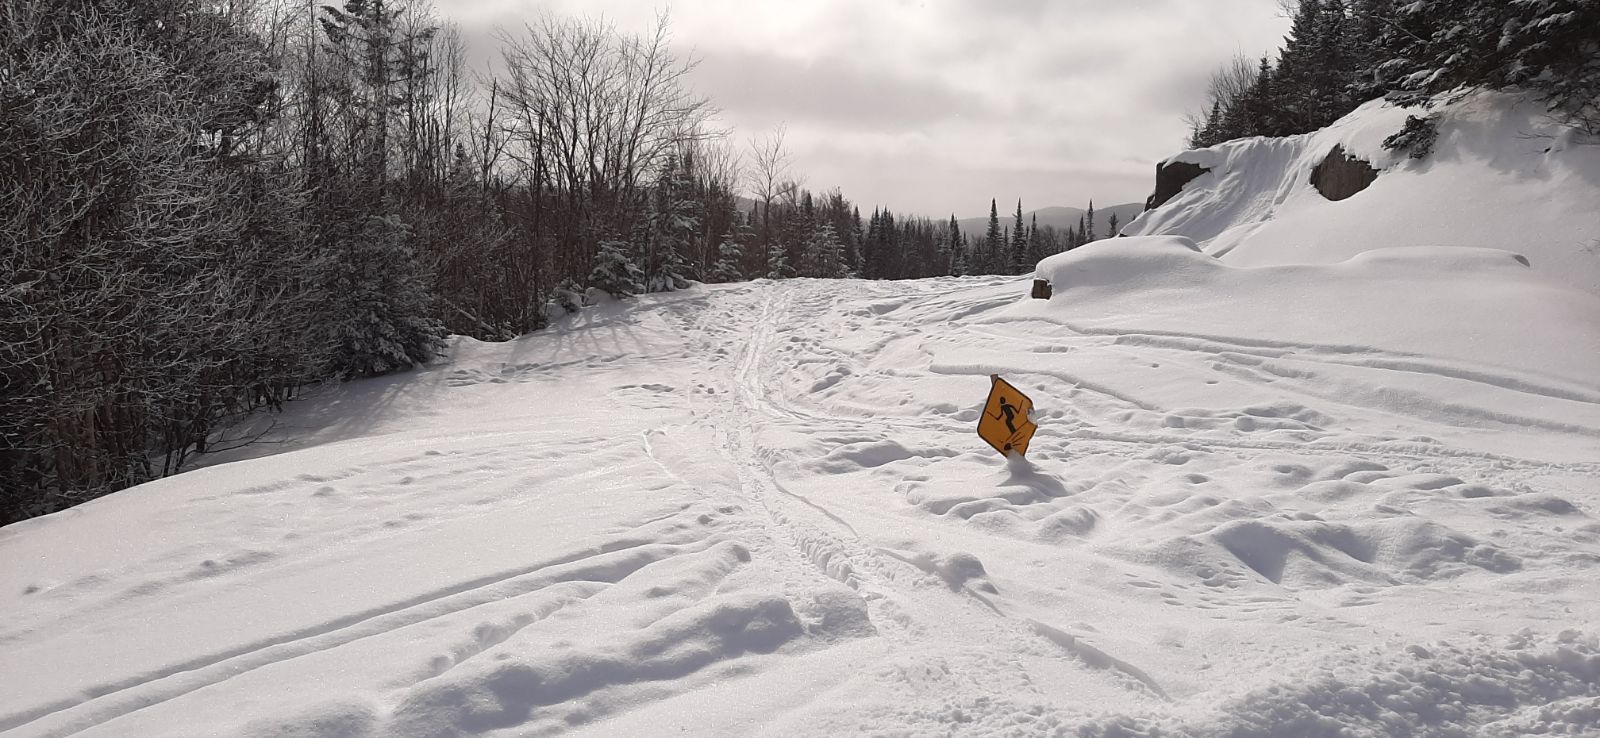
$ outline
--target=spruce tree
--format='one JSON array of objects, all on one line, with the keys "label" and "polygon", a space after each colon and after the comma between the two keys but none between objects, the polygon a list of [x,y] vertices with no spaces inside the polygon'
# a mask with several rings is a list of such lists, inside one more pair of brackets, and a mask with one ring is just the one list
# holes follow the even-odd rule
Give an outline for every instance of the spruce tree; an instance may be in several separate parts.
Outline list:
[{"label": "spruce tree", "polygon": [[1354,70],[1351,76],[1351,94],[1357,102],[1380,96],[1389,90],[1381,82],[1380,65],[1386,60],[1383,37],[1394,16],[1393,0],[1354,0],[1351,5],[1351,34],[1349,42]]},{"label": "spruce tree", "polygon": [[626,242],[613,239],[607,239],[600,242],[598,251],[594,258],[594,266],[587,281],[590,287],[601,290],[615,298],[626,298],[645,292],[645,274],[629,255],[629,248]]},{"label": "spruce tree", "polygon": [[1024,273],[1030,271],[1044,258],[1049,255],[1046,251],[1045,236],[1040,230],[1037,221],[1037,213],[1032,214],[1032,220],[1029,230],[1027,250],[1027,265],[1024,269]]},{"label": "spruce tree", "polygon": [[1031,265],[1028,261],[1028,237],[1024,222],[1021,201],[1019,198],[1016,209],[1011,237],[1009,260],[1012,274],[1021,274],[1031,270]]},{"label": "spruce tree", "polygon": [[369,216],[360,226],[340,238],[328,272],[327,293],[334,304],[330,314],[337,318],[330,326],[335,347],[333,362],[335,371],[345,376],[373,376],[425,363],[442,347],[443,327],[428,316],[432,313],[432,300],[425,271],[418,264],[410,242],[410,229],[397,217]]},{"label": "spruce tree", "polygon": [[718,247],[717,259],[709,276],[711,283],[724,283],[740,281],[744,278],[742,265],[744,258],[743,250],[733,232],[729,231],[723,235]]},{"label": "spruce tree", "polygon": [[1278,109],[1280,126],[1268,134],[1279,136],[1309,131],[1312,118],[1318,61],[1316,57],[1317,35],[1323,23],[1323,6],[1321,0],[1300,0],[1290,32],[1280,53],[1275,91],[1274,107]]},{"label": "spruce tree", "polygon": [[970,258],[955,215],[952,213],[947,228],[947,238],[951,245],[952,257],[950,272],[952,276],[968,276],[971,272]]},{"label": "spruce tree", "polygon": [[780,247],[774,247],[769,250],[765,273],[765,277],[769,279],[783,279],[795,276],[787,257],[786,250]]},{"label": "spruce tree", "polygon": [[687,254],[700,225],[698,206],[691,193],[692,183],[687,169],[675,154],[668,159],[653,190],[643,259],[644,287],[649,293],[682,289],[688,286],[688,271]]},{"label": "spruce tree", "polygon": [[823,278],[843,278],[849,273],[845,262],[843,245],[839,240],[836,231],[831,223],[823,223],[818,226],[806,244],[804,250],[805,257],[804,276]]},{"label": "spruce tree", "polygon": [[1510,3],[1493,0],[1425,0],[1396,5],[1394,23],[1387,25],[1382,41],[1387,59],[1377,66],[1378,83],[1389,91],[1388,98],[1402,105],[1426,105],[1438,95],[1460,90],[1522,86],[1537,92],[1552,112],[1567,121],[1600,134],[1600,4],[1589,0],[1518,0]]},{"label": "spruce tree", "polygon": [[981,273],[987,273],[992,274],[1001,272],[997,264],[1003,260],[1005,242],[998,216],[996,199],[992,199],[989,220],[981,256]]},{"label": "spruce tree", "polygon": [[849,274],[853,276],[862,274],[863,267],[862,246],[864,239],[864,233],[860,213],[858,207],[852,207],[848,225],[846,244],[846,264]]},{"label": "spruce tree", "polygon": [[1190,147],[1195,148],[1206,148],[1228,140],[1225,131],[1224,114],[1220,100],[1214,100],[1211,108],[1202,126],[1191,136]]}]

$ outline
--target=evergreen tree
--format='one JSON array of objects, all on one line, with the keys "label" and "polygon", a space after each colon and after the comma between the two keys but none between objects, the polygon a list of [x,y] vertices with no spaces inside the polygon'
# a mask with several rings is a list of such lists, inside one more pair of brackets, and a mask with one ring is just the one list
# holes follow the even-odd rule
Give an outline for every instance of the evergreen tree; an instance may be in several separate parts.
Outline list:
[{"label": "evergreen tree", "polygon": [[333,364],[344,376],[373,376],[427,362],[442,345],[443,328],[429,317],[432,306],[426,278],[411,249],[409,228],[396,217],[369,216],[361,226],[341,238],[329,270],[328,294],[333,301],[336,321],[330,325],[335,347]]},{"label": "evergreen tree", "polygon": [[1354,69],[1351,75],[1351,96],[1358,102],[1380,96],[1389,90],[1381,83],[1380,66],[1386,59],[1383,39],[1388,24],[1393,22],[1394,14],[1393,0],[1354,0],[1351,5],[1351,34],[1349,44]]},{"label": "evergreen tree", "polygon": [[971,272],[970,258],[955,215],[952,213],[947,228],[947,239],[951,246],[952,258],[950,272],[952,276],[968,276]]},{"label": "evergreen tree", "polygon": [[714,283],[724,283],[740,281],[744,278],[742,265],[744,258],[743,250],[732,231],[724,234],[718,247],[718,256],[710,275],[710,281]]},{"label": "evergreen tree", "polygon": [[1214,100],[1211,108],[1202,125],[1192,133],[1189,144],[1191,148],[1206,148],[1228,140],[1224,128],[1224,115],[1221,100]]},{"label": "evergreen tree", "polygon": [[1237,136],[1267,136],[1282,128],[1283,124],[1277,118],[1277,112],[1274,104],[1275,94],[1273,69],[1267,57],[1262,57],[1259,63],[1256,79],[1240,102],[1240,124]]},{"label": "evergreen tree", "polygon": [[1355,108],[1359,102],[1352,97],[1352,86],[1356,79],[1354,54],[1347,36],[1347,9],[1344,0],[1322,0],[1311,51],[1311,68],[1306,76],[1310,85],[1306,95],[1304,130],[1309,131],[1325,127]]},{"label": "evergreen tree", "polygon": [[645,291],[645,273],[629,255],[629,248],[626,242],[613,239],[600,241],[599,249],[594,259],[595,265],[588,278],[589,287],[601,290],[615,298],[624,298],[634,296]]},{"label": "evergreen tree", "polygon": [[845,263],[843,246],[839,239],[833,225],[829,223],[822,223],[816,229],[804,247],[805,262],[804,275],[822,278],[841,278],[847,276],[848,271]]},{"label": "evergreen tree", "polygon": [[1085,243],[1092,242],[1097,240],[1095,220],[1095,211],[1092,198],[1084,215],[1084,221],[1083,238]]},{"label": "evergreen tree", "polygon": [[1313,119],[1312,109],[1314,102],[1312,97],[1317,86],[1315,78],[1319,61],[1316,56],[1318,30],[1322,27],[1323,4],[1320,0],[1300,0],[1289,34],[1281,51],[1277,71],[1277,94],[1274,100],[1282,126],[1269,134],[1278,136],[1313,130],[1307,127]]},{"label": "evergreen tree", "polygon": [[1587,0],[1518,0],[1509,3],[1492,0],[1420,0],[1395,6],[1395,22],[1386,26],[1382,42],[1389,58],[1377,67],[1378,84],[1389,91],[1389,98],[1403,105],[1425,105],[1436,96],[1460,89],[1524,86],[1538,92],[1554,114],[1594,132],[1600,132],[1600,4]]},{"label": "evergreen tree", "polygon": [[998,265],[1003,262],[1005,251],[1005,241],[998,216],[996,199],[992,199],[988,225],[982,251],[981,252],[980,273],[994,274],[1003,272]]},{"label": "evergreen tree", "polygon": [[1107,238],[1114,238],[1120,235],[1119,218],[1117,212],[1112,212],[1109,217],[1108,222],[1108,227]]},{"label": "evergreen tree", "polygon": [[1038,262],[1049,255],[1046,246],[1046,235],[1041,233],[1037,221],[1037,213],[1035,212],[1032,217],[1029,233],[1027,249],[1027,261],[1022,273],[1026,273],[1034,269]]},{"label": "evergreen tree", "polygon": [[793,271],[787,257],[786,250],[780,247],[774,247],[769,250],[765,276],[769,279],[784,279],[794,276]]},{"label": "evergreen tree", "polygon": [[686,257],[700,224],[698,205],[690,195],[692,184],[687,172],[676,155],[671,155],[668,159],[654,190],[647,234],[644,240],[646,245],[643,263],[644,287],[647,292],[658,292],[682,289],[688,286],[688,266]]},{"label": "evergreen tree", "polygon": [[1032,265],[1028,261],[1028,237],[1026,227],[1024,223],[1021,202],[1019,198],[1014,217],[1014,225],[1011,234],[1011,240],[1009,257],[1012,274],[1022,274],[1030,270]]},{"label": "evergreen tree", "polygon": [[852,207],[849,223],[849,235],[846,254],[847,266],[851,275],[862,275],[864,268],[862,250],[865,238],[860,213],[858,207]]}]

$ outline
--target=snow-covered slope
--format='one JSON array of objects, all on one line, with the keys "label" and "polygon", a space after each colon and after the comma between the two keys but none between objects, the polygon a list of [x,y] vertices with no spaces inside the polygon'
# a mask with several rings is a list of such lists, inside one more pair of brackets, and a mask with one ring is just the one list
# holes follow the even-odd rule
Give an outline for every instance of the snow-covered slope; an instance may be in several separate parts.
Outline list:
[{"label": "snow-covered slope", "polygon": [[[1439,109],[1439,135],[1431,156],[1420,162],[1384,149],[1382,140],[1400,130],[1407,116],[1420,113],[1374,100],[1324,130],[1299,136],[1240,140],[1173,157],[1209,169],[1165,205],[1145,213],[1123,230],[1126,235],[1183,235],[1201,244],[1207,252],[1239,266],[1337,262],[1374,248],[1398,246],[1465,246],[1508,250],[1528,257],[1534,270],[1562,283],[1600,295],[1600,146],[1551,121],[1537,102],[1507,93],[1480,93]],[[1309,184],[1312,169],[1337,146],[1375,166],[1381,173],[1368,189],[1339,202],[1329,202]]]},{"label": "snow-covered slope", "polygon": [[[1597,297],[1548,285],[1507,255],[1418,249],[1322,267],[1251,269],[1218,264],[1179,238],[1100,243],[1042,264],[1060,286],[1053,301],[1024,300],[1025,281],[1004,277],[883,283],[799,280],[710,287],[598,308],[557,329],[499,346],[458,339],[449,360],[421,372],[336,387],[289,410],[271,447],[0,531],[0,735],[164,736],[885,735],[1295,736],[1591,734],[1600,705],[1600,381],[1596,382]],[[1026,462],[1003,462],[972,432],[993,371],[1031,393],[1040,429]]]},{"label": "snow-covered slope", "polygon": [[[1491,98],[1451,112],[1437,159],[1427,165],[1381,159],[1373,138],[1399,125],[1396,112],[1372,105],[1329,131],[1284,141],[1252,141],[1184,155],[1217,168],[1135,225],[1171,235],[1106,240],[1041,262],[1053,299],[1027,300],[1025,278],[970,278],[891,282],[793,280],[707,287],[592,308],[546,332],[499,345],[456,339],[449,357],[424,371],[331,387],[288,408],[266,440],[199,469],[0,531],[0,736],[327,738],[582,735],[936,735],[1214,737],[1600,735],[1600,302],[1580,240],[1595,236],[1580,207],[1595,147],[1526,151],[1511,109]],[[1039,429],[1026,460],[999,458],[973,433],[993,372],[1029,392]],[[1337,141],[1387,168],[1369,191],[1326,203],[1294,173]]]}]

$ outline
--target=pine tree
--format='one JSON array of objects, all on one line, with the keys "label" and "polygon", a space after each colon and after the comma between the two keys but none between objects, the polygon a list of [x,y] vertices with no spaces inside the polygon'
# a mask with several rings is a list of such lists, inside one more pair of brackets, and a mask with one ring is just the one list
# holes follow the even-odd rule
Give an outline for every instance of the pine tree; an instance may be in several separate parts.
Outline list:
[{"label": "pine tree", "polygon": [[1120,235],[1119,218],[1117,212],[1112,212],[1109,217],[1108,222],[1108,227],[1107,238],[1114,238]]},{"label": "pine tree", "polygon": [[1267,57],[1262,57],[1259,63],[1256,79],[1239,103],[1241,124],[1238,136],[1267,136],[1272,135],[1283,126],[1277,119],[1277,114],[1274,104],[1274,71]]},{"label": "pine tree", "polygon": [[864,263],[862,252],[865,235],[860,214],[858,207],[852,207],[849,226],[846,255],[847,267],[851,275],[863,275]]},{"label": "pine tree", "polygon": [[643,266],[645,290],[649,292],[671,291],[688,287],[688,266],[686,255],[700,226],[698,207],[691,194],[692,182],[682,161],[675,155],[670,155],[654,188]]},{"label": "pine tree", "polygon": [[1323,128],[1355,108],[1357,103],[1352,96],[1351,88],[1357,76],[1355,72],[1355,57],[1351,48],[1347,30],[1348,21],[1345,0],[1323,0],[1316,22],[1316,33],[1311,49],[1312,66],[1307,75],[1310,85],[1306,98],[1304,127],[1308,131]]},{"label": "pine tree", "polygon": [[1049,255],[1045,245],[1045,234],[1041,233],[1037,221],[1037,211],[1032,217],[1029,233],[1027,249],[1027,261],[1023,273],[1031,272],[1040,260]]},{"label": "pine tree", "polygon": [[415,52],[437,33],[437,26],[408,24],[401,19],[406,9],[384,0],[346,0],[342,7],[322,6],[323,16],[318,19],[327,41],[325,47],[330,56],[343,66],[343,74],[332,77],[329,86],[355,120],[346,126],[354,138],[347,152],[358,161],[350,186],[366,191],[367,213],[376,213],[382,210],[389,178],[390,133],[407,101],[397,85],[418,75],[423,61]]},{"label": "pine tree", "polygon": [[598,251],[594,259],[594,267],[589,276],[588,281],[590,287],[601,290],[615,298],[624,298],[634,296],[645,291],[645,274],[629,255],[629,248],[626,242],[613,239],[600,241]]},{"label": "pine tree", "polygon": [[432,307],[425,274],[417,263],[410,242],[410,229],[396,217],[371,216],[356,230],[341,238],[328,272],[328,294],[336,305],[330,312],[338,318],[331,326],[335,348],[333,360],[335,369],[345,376],[373,376],[427,362],[442,345],[443,328],[429,317]]},{"label": "pine tree", "polygon": [[765,277],[769,279],[786,279],[794,276],[794,272],[788,258],[786,249],[775,243],[769,250],[765,267]]},{"label": "pine tree", "polygon": [[1224,114],[1220,100],[1214,100],[1211,108],[1202,125],[1196,130],[1192,132],[1189,144],[1190,148],[1207,148],[1227,140],[1224,130]]},{"label": "pine tree", "polygon": [[1381,76],[1378,72],[1380,65],[1386,60],[1383,37],[1394,16],[1393,0],[1353,0],[1351,7],[1351,32],[1350,45],[1354,70],[1351,76],[1351,92],[1354,100],[1361,101],[1380,96],[1389,90],[1381,83]]},{"label": "pine tree", "polygon": [[952,213],[947,228],[947,237],[951,246],[952,258],[950,272],[952,276],[968,276],[971,272],[970,258],[955,215]]},{"label": "pine tree", "polygon": [[1286,135],[1314,130],[1308,127],[1313,118],[1313,96],[1317,87],[1315,77],[1319,61],[1316,57],[1318,33],[1322,25],[1323,6],[1321,0],[1300,0],[1290,31],[1280,55],[1277,71],[1277,83],[1274,107],[1278,109],[1281,126],[1269,135]]},{"label": "pine tree", "polygon": [[998,216],[996,200],[992,199],[988,225],[981,255],[981,265],[977,267],[983,273],[993,274],[1003,272],[997,266],[1003,260],[1005,241]]},{"label": "pine tree", "polygon": [[1092,242],[1097,240],[1095,220],[1095,211],[1092,198],[1084,215],[1084,221],[1083,238],[1085,243]]},{"label": "pine tree", "polygon": [[1387,25],[1381,42],[1388,58],[1377,66],[1378,84],[1389,91],[1388,98],[1402,105],[1425,105],[1440,94],[1475,88],[1497,89],[1523,85],[1539,93],[1554,114],[1594,132],[1600,132],[1600,4],[1587,0],[1518,0],[1509,3],[1492,0],[1420,0],[1395,6],[1395,21]]},{"label": "pine tree", "polygon": [[742,265],[744,258],[743,250],[732,231],[724,234],[718,247],[717,259],[711,271],[710,281],[714,283],[724,283],[740,281],[744,278]]},{"label": "pine tree", "polygon": [[1024,223],[1021,201],[1019,198],[1015,213],[1010,248],[1010,274],[1020,274],[1031,270],[1031,265],[1028,261],[1028,237],[1026,227]]},{"label": "pine tree", "polygon": [[805,275],[821,278],[844,278],[848,272],[845,262],[843,245],[839,241],[836,231],[831,223],[821,223],[804,246],[805,263],[804,268]]},{"label": "pine tree", "polygon": [[929,276],[950,276],[955,262],[955,252],[958,245],[955,240],[951,238],[947,228],[943,228],[941,233],[935,237],[934,262],[927,271]]}]

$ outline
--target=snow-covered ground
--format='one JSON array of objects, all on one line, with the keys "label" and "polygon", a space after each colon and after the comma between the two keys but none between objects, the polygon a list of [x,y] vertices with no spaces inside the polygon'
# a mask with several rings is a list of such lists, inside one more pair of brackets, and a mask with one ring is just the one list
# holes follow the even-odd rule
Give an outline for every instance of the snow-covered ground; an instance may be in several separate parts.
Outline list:
[{"label": "snow-covered ground", "polygon": [[[447,359],[425,370],[335,387],[291,406],[269,438],[217,464],[0,531],[0,735],[327,737],[595,735],[1600,736],[1600,297],[1504,251],[1432,243],[1273,267],[1216,260],[1184,237],[1155,236],[1099,243],[1041,263],[1056,297],[1030,301],[1026,278],[970,278],[894,282],[795,280],[706,287],[591,308],[547,331],[500,345],[457,339]],[[1001,460],[973,431],[993,372],[1031,394],[1039,427],[1026,462]]]}]

